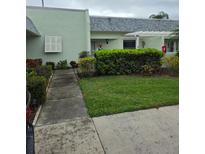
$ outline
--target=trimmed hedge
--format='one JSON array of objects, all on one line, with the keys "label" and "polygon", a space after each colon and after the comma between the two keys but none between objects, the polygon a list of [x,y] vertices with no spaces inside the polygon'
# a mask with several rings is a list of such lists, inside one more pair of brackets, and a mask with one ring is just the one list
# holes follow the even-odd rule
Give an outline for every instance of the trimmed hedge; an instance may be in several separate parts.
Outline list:
[{"label": "trimmed hedge", "polygon": [[144,48],[142,49],[123,49],[103,50],[99,50],[95,52],[96,62],[96,69],[99,74],[115,74],[113,75],[123,74],[140,73],[144,71],[144,67],[145,65],[150,67],[154,70],[158,70],[161,65],[160,61],[163,54],[160,50],[152,48]]},{"label": "trimmed hedge", "polygon": [[31,93],[31,97],[33,97],[30,99],[36,99],[39,104],[41,104],[45,102],[46,98],[46,91],[47,81],[45,77],[41,76],[34,76],[36,75],[27,77],[27,90]]}]

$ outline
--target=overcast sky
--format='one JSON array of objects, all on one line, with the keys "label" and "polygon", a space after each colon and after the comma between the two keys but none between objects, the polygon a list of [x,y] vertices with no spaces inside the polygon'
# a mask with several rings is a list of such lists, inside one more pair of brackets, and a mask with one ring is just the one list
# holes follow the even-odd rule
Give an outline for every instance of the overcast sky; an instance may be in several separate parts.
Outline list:
[{"label": "overcast sky", "polygon": [[[62,8],[83,9],[89,9],[89,15],[107,16],[128,17],[147,18],[152,14],[156,14],[160,11],[163,11],[169,14],[171,20],[172,19],[178,19],[179,14],[178,5],[178,0],[44,0],[45,7],[58,7]],[[41,6],[42,2],[41,0],[27,0],[27,5],[37,6]]]}]

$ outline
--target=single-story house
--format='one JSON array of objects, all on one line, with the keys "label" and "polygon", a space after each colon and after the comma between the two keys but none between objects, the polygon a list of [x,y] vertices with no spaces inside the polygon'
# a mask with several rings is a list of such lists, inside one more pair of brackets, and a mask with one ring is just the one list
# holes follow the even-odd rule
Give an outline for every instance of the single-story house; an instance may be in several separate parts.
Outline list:
[{"label": "single-story house", "polygon": [[178,50],[178,40],[169,41],[171,32],[177,28],[178,28],[179,20],[169,20],[129,18],[115,17],[111,17],[89,16],[89,10],[70,9],[41,7],[27,7],[26,30],[26,44],[27,58],[42,58],[43,62],[50,61],[56,62],[67,59],[69,61],[78,59],[78,56],[81,51],[88,51],[93,52],[101,48],[105,49],[148,48],[156,48],[161,50],[162,46],[166,44],[168,53]]}]

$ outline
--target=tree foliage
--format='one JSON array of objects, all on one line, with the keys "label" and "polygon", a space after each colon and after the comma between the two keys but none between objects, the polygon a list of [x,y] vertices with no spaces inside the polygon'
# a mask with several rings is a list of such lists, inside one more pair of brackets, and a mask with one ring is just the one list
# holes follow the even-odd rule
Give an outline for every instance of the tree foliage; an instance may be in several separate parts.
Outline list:
[{"label": "tree foliage", "polygon": [[169,15],[163,11],[161,11],[157,14],[153,14],[148,17],[151,19],[169,19]]}]

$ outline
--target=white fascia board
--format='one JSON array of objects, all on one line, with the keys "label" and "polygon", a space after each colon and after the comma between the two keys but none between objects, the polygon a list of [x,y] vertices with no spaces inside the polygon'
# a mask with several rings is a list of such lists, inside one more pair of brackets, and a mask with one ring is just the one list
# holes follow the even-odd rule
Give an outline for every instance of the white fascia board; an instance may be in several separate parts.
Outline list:
[{"label": "white fascia board", "polygon": [[172,34],[172,32],[160,31],[140,31],[138,32],[128,33],[124,35],[129,37],[130,35],[130,37],[133,36],[134,37],[139,36],[143,37],[148,36],[168,36]]}]

